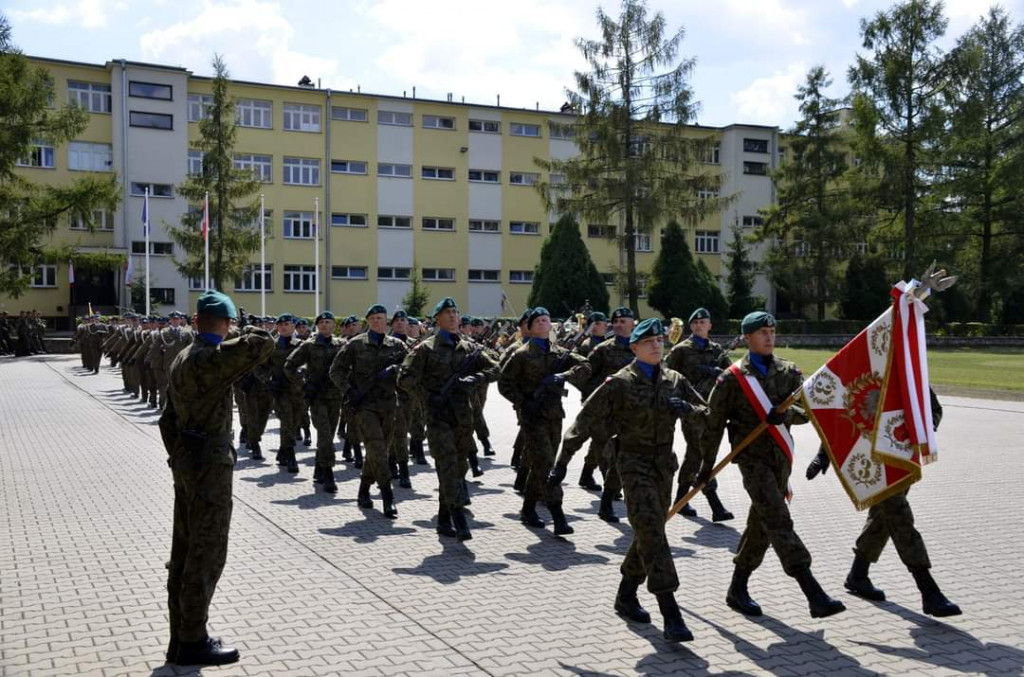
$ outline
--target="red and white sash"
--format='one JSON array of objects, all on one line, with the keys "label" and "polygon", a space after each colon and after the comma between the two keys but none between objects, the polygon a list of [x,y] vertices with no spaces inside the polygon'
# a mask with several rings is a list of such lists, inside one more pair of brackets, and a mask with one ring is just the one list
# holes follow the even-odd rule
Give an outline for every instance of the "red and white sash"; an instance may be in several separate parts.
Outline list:
[{"label": "red and white sash", "polygon": [[[729,369],[735,376],[749,402],[761,421],[764,422],[769,412],[773,406],[758,379],[754,376],[742,373],[738,363],[733,363]],[[783,425],[772,425],[768,424],[767,430],[777,444],[783,451],[791,467],[792,466],[795,444],[787,428]]]}]

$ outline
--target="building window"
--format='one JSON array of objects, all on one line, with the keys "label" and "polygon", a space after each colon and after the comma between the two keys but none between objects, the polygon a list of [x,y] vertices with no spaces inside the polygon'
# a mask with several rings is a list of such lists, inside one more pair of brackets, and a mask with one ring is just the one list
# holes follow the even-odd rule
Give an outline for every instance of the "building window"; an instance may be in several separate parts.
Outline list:
[{"label": "building window", "polygon": [[510,133],[512,136],[539,137],[541,136],[541,125],[516,123],[510,123]]},{"label": "building window", "polygon": [[614,286],[617,282],[617,277],[615,273],[600,273],[603,283],[607,286]]},{"label": "building window", "polygon": [[526,222],[510,221],[509,226],[509,232],[513,234],[540,234],[540,223],[534,222]]},{"label": "building window", "polygon": [[797,258],[803,258],[811,254],[811,248],[805,241],[798,239],[792,242],[793,255]]},{"label": "building window", "polygon": [[455,130],[455,119],[451,117],[446,117],[430,115],[424,115],[422,119],[424,128],[450,130]]},{"label": "building window", "polygon": [[403,126],[412,126],[412,114],[407,113],[383,110],[378,110],[378,123],[381,124]]},{"label": "building window", "polygon": [[45,168],[55,168],[55,151],[53,146],[41,141],[35,141],[29,148],[28,154],[16,162],[16,165],[22,167]]},{"label": "building window", "polygon": [[69,227],[73,230],[87,230],[90,225],[90,221],[92,227],[100,231],[112,231],[114,227],[113,218],[113,213],[105,209],[94,209],[89,214],[89,222],[82,213],[69,215]]},{"label": "building window", "polygon": [[129,124],[133,127],[149,128],[154,129],[169,130],[173,130],[173,116],[169,114],[165,114],[137,111],[131,111],[129,114]]},{"label": "building window", "polygon": [[379,228],[387,228],[410,229],[412,226],[411,221],[412,217],[408,216],[382,215],[378,215],[377,220],[377,224]]},{"label": "building window", "polygon": [[500,172],[496,171],[473,169],[469,169],[468,176],[469,181],[473,182],[496,183],[500,183]]},{"label": "building window", "polygon": [[455,268],[422,268],[422,277],[424,281],[443,282],[455,282]]},{"label": "building window", "polygon": [[440,180],[445,180],[454,181],[455,177],[454,169],[450,168],[435,167],[423,166],[421,169],[421,176],[423,179]]},{"label": "building window", "polygon": [[701,162],[708,164],[720,164],[720,143],[716,143],[709,146],[703,151],[701,158]]},{"label": "building window", "polygon": [[149,197],[166,198],[174,198],[174,189],[172,184],[159,184],[151,183],[131,182],[130,187],[131,196],[144,197],[148,188],[149,193]]},{"label": "building window", "polygon": [[755,162],[743,162],[743,173],[749,175],[768,175],[768,167],[767,163]]},{"label": "building window", "polygon": [[567,123],[550,122],[548,123],[549,131],[549,137],[552,139],[574,140],[575,136],[575,126]]},{"label": "building window", "polygon": [[637,275],[637,291],[638,297],[643,298],[648,295],[649,274],[639,273]]},{"label": "building window", "polygon": [[283,270],[283,290],[287,292],[312,292],[316,290],[316,267],[313,265],[284,265]]},{"label": "building window", "polygon": [[340,121],[351,121],[366,122],[368,119],[368,114],[366,109],[362,109],[342,107],[332,107],[331,111],[332,119]]},{"label": "building window", "polygon": [[331,225],[338,227],[367,227],[367,216],[363,214],[332,213],[331,218]]},{"label": "building window", "polygon": [[711,199],[717,199],[719,196],[719,192],[716,190],[697,190],[697,199],[700,201]]},{"label": "building window", "polygon": [[240,126],[267,129],[271,129],[273,126],[272,122],[273,116],[273,105],[271,101],[248,99],[238,99],[236,106],[236,123]]},{"label": "building window", "polygon": [[605,225],[589,224],[587,227],[587,236],[591,238],[605,238],[609,239],[615,236],[617,227],[612,225]]},{"label": "building window", "polygon": [[43,264],[32,267],[30,271],[32,278],[30,283],[30,287],[35,288],[53,288],[57,286],[56,282],[57,268],[56,264]]},{"label": "building window", "polygon": [[405,164],[383,163],[378,163],[378,176],[406,178],[411,178],[412,166]]},{"label": "building window", "polygon": [[283,219],[283,232],[285,238],[294,239],[312,239],[314,231],[313,216],[313,212],[285,211]]},{"label": "building window", "polygon": [[167,288],[151,287],[150,292],[151,296],[158,304],[165,305],[175,305],[175,288]]},{"label": "building window", "polygon": [[284,130],[318,133],[320,132],[320,106],[315,106],[292,104],[284,104]]},{"label": "building window", "polygon": [[468,230],[472,232],[500,233],[500,221],[494,220],[477,220],[471,219],[468,223]]},{"label": "building window", "polygon": [[187,174],[191,176],[198,176],[202,174],[203,170],[203,159],[204,153],[199,150],[191,149],[188,151],[187,170]]},{"label": "building window", "polygon": [[763,218],[759,216],[748,216],[742,216],[742,223],[743,227],[748,228],[760,227],[763,226]]},{"label": "building window", "polygon": [[422,217],[422,230],[448,231],[455,231],[455,218]]},{"label": "building window", "polygon": [[68,151],[68,166],[70,170],[107,172],[112,170],[112,148],[111,144],[93,143],[74,141],[69,144]]},{"label": "building window", "polygon": [[169,85],[154,83],[135,81],[129,81],[129,97],[156,99],[169,101],[172,100],[172,87]]},{"label": "building window", "polygon": [[367,267],[363,266],[332,266],[331,273],[332,279],[367,280]]},{"label": "building window", "polygon": [[719,253],[719,233],[716,231],[696,231],[695,236],[695,248],[696,253],[709,254]]},{"label": "building window", "polygon": [[469,132],[474,132],[496,134],[500,134],[500,122],[496,121],[482,120],[476,120],[470,119],[468,125]]},{"label": "building window", "polygon": [[768,140],[763,139],[743,138],[743,151],[753,153],[762,153],[767,154],[769,151],[769,144]]},{"label": "building window", "polygon": [[652,235],[649,233],[634,232],[634,252],[653,252]]},{"label": "building window", "polygon": [[538,182],[540,178],[540,173],[516,172],[510,172],[510,184],[514,185],[531,186]]},{"label": "building window", "polygon": [[320,170],[319,159],[305,158],[283,157],[283,183],[290,185],[301,185],[316,186],[320,184]]},{"label": "building window", "polygon": [[854,250],[857,254],[864,255],[868,255],[868,243],[864,241],[854,243]]},{"label": "building window", "polygon": [[[168,256],[173,255],[173,244],[169,242],[160,242],[150,241],[150,254],[155,255]],[[146,254],[145,240],[140,241],[132,241],[131,246],[131,250],[133,254]]]},{"label": "building window", "polygon": [[471,282],[500,282],[500,270],[486,269],[469,269],[467,279]]},{"label": "building window", "polygon": [[259,264],[245,265],[242,270],[242,276],[235,279],[235,291],[272,291],[272,264],[266,264],[261,271]]},{"label": "building window", "polygon": [[377,276],[378,280],[409,280],[411,277],[411,268],[389,267],[378,267],[377,272]]},{"label": "building window", "polygon": [[205,279],[198,277],[188,277],[188,291],[205,291]]},{"label": "building window", "polygon": [[111,85],[68,80],[69,103],[77,105],[92,113],[111,113],[112,107]]},{"label": "building window", "polygon": [[238,170],[247,170],[251,172],[263,183],[272,183],[272,156],[268,155],[250,154],[236,154],[234,157],[234,168]]},{"label": "building window", "polygon": [[367,174],[367,163],[360,161],[331,160],[331,169],[332,173],[337,173],[358,174],[363,175]]},{"label": "building window", "polygon": [[209,118],[209,109],[213,104],[213,96],[206,94],[188,94],[188,122],[196,122]]},{"label": "building window", "polygon": [[532,284],[533,278],[533,271],[523,270],[509,270],[509,282],[513,284]]},{"label": "building window", "polygon": [[[259,213],[256,213],[251,222],[245,222],[246,215],[244,214],[244,210],[236,210],[236,215],[239,222],[246,227],[258,234],[260,230],[260,222]],[[263,231],[266,238],[274,238],[273,214],[273,210],[264,210],[263,215]]]}]

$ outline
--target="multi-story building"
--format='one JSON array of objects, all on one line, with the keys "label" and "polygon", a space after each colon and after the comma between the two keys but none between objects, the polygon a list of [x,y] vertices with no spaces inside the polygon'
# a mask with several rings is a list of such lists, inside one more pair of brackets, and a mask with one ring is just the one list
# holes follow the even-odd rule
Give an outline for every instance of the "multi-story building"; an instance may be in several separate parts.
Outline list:
[{"label": "multi-story building", "polygon": [[[265,206],[265,266],[261,271],[257,251],[243,277],[226,286],[241,306],[258,313],[264,288],[267,313],[291,312],[311,316],[316,308],[359,313],[376,301],[395,308],[409,288],[414,267],[436,299],[452,295],[468,313],[489,317],[524,308],[541,245],[554,220],[532,185],[544,177],[534,158],[567,158],[577,152],[568,125],[572,116],[555,112],[371,94],[233,81],[228,91],[237,101],[236,166],[252,169],[262,177]],[[204,281],[182,279],[172,263],[178,252],[166,231],[189,207],[176,190],[201,164],[198,123],[211,99],[211,80],[180,68],[116,60],[98,66],[32,57],[53,75],[56,101],[79,103],[91,113],[89,125],[77,140],[55,149],[42,144],[19,171],[32,181],[63,182],[84,171],[115,171],[124,197],[115,214],[97,214],[98,229],[90,234],[74,217],[61,224],[51,239],[89,250],[131,255],[136,276],[145,275],[142,203],[149,188],[151,295],[161,300],[154,313],[193,307]],[[759,222],[758,210],[774,201],[774,188],[768,174],[780,161],[779,134],[776,128],[736,124],[722,128],[694,126],[692,133],[715,137],[717,145],[705,160],[710,170],[722,173],[722,194],[734,196],[726,209],[686,229],[690,246],[716,275],[722,272],[721,259],[735,224],[747,232]],[[65,319],[90,302],[96,307],[127,306],[123,270],[76,274],[73,304],[65,264],[39,266],[30,291],[18,299],[0,300],[7,312],[35,308],[47,317]],[[624,267],[624,253],[611,235],[623,226],[616,223],[583,223],[580,227],[593,259],[609,284],[613,306],[622,301],[618,272]],[[657,229],[636,238],[637,264],[644,285],[661,240]],[[760,275],[755,292],[775,303],[769,282]],[[319,287],[314,254],[320,250]],[[503,295],[512,306],[502,309]]]}]

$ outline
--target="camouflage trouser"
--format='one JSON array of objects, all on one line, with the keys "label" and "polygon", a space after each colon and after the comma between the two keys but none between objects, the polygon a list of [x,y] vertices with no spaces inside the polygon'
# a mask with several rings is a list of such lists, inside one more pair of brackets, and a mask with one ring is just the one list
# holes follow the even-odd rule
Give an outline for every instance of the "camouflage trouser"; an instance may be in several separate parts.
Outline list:
[{"label": "camouflage trouser", "polygon": [[561,487],[547,488],[547,477],[554,463],[561,438],[562,422],[560,418],[545,418],[525,422],[521,430],[525,432],[524,461],[529,472],[524,496],[529,500],[545,500],[552,503],[560,503],[562,499]]},{"label": "camouflage trouser", "polygon": [[479,441],[489,440],[490,434],[484,415],[484,409],[487,398],[487,384],[475,390],[472,402],[473,406],[474,418],[473,422],[474,432]]},{"label": "camouflage trouser", "polygon": [[315,464],[320,467],[329,469],[334,467],[335,461],[334,437],[337,429],[340,415],[340,400],[328,398],[319,398],[310,403],[310,410],[312,423],[316,430],[316,451]]},{"label": "camouflage trouser", "polygon": [[468,498],[465,488],[464,479],[468,469],[468,446],[473,446],[472,437],[472,430],[470,426],[457,425],[453,426],[432,416],[428,421],[426,433],[439,483],[439,503],[450,508],[459,508],[468,504]]},{"label": "camouflage trouser", "polygon": [[295,438],[299,423],[298,418],[300,405],[304,404],[299,394],[286,391],[283,391],[273,398],[273,405],[280,421],[280,443],[279,448],[281,452],[292,451],[295,447]]},{"label": "camouflage trouser", "polygon": [[362,440],[359,427],[356,423],[356,414],[355,410],[349,407],[343,406],[340,415],[341,421],[345,426],[345,438],[351,444],[361,444]]},{"label": "camouflage trouser", "polygon": [[739,568],[749,571],[755,570],[762,562],[769,545],[773,547],[786,573],[792,576],[811,566],[811,556],[795,531],[785,497],[790,471],[788,463],[778,451],[773,462],[754,455],[746,457],[741,453],[738,464],[743,478],[744,486],[751,500],[746,527],[739,542],[734,562]]},{"label": "camouflage trouser", "polygon": [[619,472],[617,458],[619,451],[616,438],[606,438],[602,434],[592,439],[591,444],[601,444],[602,453],[599,465],[603,476],[603,493],[617,494],[624,486]]},{"label": "camouflage trouser", "polygon": [[394,425],[390,450],[390,456],[396,462],[400,464],[407,464],[409,460],[409,444],[408,437],[410,408],[413,406],[411,401],[399,399],[398,405],[395,411]]},{"label": "camouflage trouser", "polygon": [[167,399],[167,393],[169,384],[167,378],[167,372],[161,369],[162,370],[153,370],[154,386],[158,395],[158,399],[161,405],[166,405]]},{"label": "camouflage trouser", "polygon": [[394,432],[395,418],[393,408],[379,411],[363,408],[354,412],[349,424],[349,428],[355,427],[364,446],[365,458],[360,478],[371,483],[376,482],[382,489],[389,484],[392,478],[391,469],[388,459]]},{"label": "camouflage trouser", "polygon": [[299,407],[299,424],[302,429],[309,429],[311,425],[310,408],[307,402],[303,398]]},{"label": "camouflage trouser", "polygon": [[[701,446],[701,440],[704,429],[703,423],[681,423],[682,430],[686,445],[684,458],[679,470],[678,481],[679,486],[692,486],[702,465]],[[716,490],[718,485],[717,478],[712,478],[702,493]]]},{"label": "camouflage trouser", "polygon": [[621,449],[617,455],[617,465],[624,489],[628,520],[633,530],[633,538],[620,569],[622,575],[647,581],[647,589],[654,594],[677,591],[679,583],[665,529],[667,512],[671,506],[671,494],[677,463],[674,453],[667,447],[661,451],[638,453]]},{"label": "camouflage trouser", "polygon": [[167,585],[171,637],[183,642],[201,641],[207,637],[207,623],[209,606],[226,561],[232,505],[233,465],[208,463],[197,470],[188,459],[179,459],[172,467],[174,483],[174,514],[173,537]]},{"label": "camouflage trouser", "polygon": [[245,395],[247,431],[247,444],[260,442],[266,429],[273,401],[272,393],[266,388],[258,385],[248,390]]},{"label": "camouflage trouser", "polygon": [[410,403],[410,407],[408,419],[409,424],[408,429],[410,440],[421,442],[426,438],[425,414],[423,405],[418,398],[413,397]]},{"label": "camouflage trouser", "polygon": [[932,566],[922,537],[914,525],[914,517],[907,498],[907,490],[894,495],[871,507],[864,527],[855,544],[854,552],[861,555],[870,562],[877,562],[890,537],[903,563],[912,571],[927,570]]},{"label": "camouflage trouser", "polygon": [[245,393],[237,383],[232,386],[232,391],[235,403],[237,405],[240,425],[242,428],[246,428],[247,424],[247,413],[246,408]]}]

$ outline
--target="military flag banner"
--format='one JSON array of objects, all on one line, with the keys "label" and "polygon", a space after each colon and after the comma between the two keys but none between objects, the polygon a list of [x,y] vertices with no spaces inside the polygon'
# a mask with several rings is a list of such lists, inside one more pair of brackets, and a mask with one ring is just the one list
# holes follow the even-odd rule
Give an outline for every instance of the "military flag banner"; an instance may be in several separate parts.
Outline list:
[{"label": "military flag banner", "polygon": [[800,396],[846,492],[858,510],[863,510],[906,488],[921,478],[921,464],[935,458],[935,438],[932,432],[923,316],[927,308],[914,292],[919,290],[918,284],[901,282],[892,289],[893,304],[805,381]]}]

